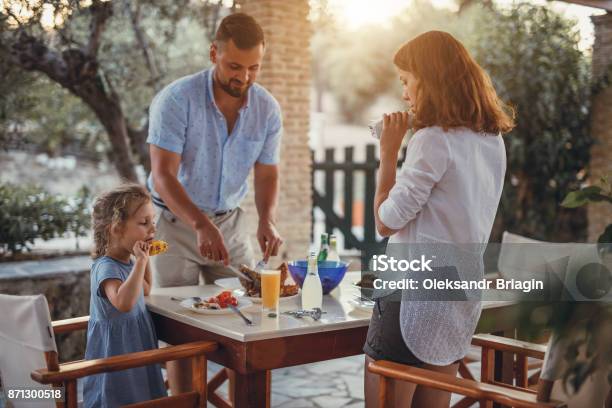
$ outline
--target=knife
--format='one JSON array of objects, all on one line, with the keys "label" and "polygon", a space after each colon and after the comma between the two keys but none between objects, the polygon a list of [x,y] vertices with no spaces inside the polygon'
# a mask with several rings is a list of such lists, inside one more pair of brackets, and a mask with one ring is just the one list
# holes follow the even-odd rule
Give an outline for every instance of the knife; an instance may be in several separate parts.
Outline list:
[{"label": "knife", "polygon": [[247,275],[242,272],[237,268],[231,265],[228,265],[227,268],[229,269],[240,278],[241,278],[247,281],[252,282],[252,279]]}]

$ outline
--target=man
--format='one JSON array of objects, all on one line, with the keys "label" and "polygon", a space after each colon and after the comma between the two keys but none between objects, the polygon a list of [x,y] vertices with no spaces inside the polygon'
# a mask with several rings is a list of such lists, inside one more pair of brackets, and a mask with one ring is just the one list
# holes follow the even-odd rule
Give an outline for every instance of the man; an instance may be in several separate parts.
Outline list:
[{"label": "man", "polygon": [[[151,258],[154,285],[159,287],[197,285],[201,274],[206,283],[212,283],[217,277],[234,276],[226,265],[252,264],[253,256],[244,222],[244,215],[239,206],[248,189],[247,180],[250,170],[254,169],[255,200],[259,219],[257,239],[265,260],[277,254],[282,241],[275,226],[274,214],[278,195],[278,164],[282,125],[280,107],[271,94],[255,82],[261,66],[265,48],[263,30],[253,18],[243,13],[228,15],[222,20],[210,49],[212,68],[180,79],[170,84],[156,96],[151,106],[148,141],[150,148],[152,171],[148,183],[160,214],[157,225],[158,238],[169,242],[169,250],[164,254]],[[167,366],[173,394],[189,389],[189,366],[184,363]]]},{"label": "man", "polygon": [[282,126],[279,104],[265,89],[254,82],[260,69],[264,51],[263,31],[252,17],[238,12],[223,19],[209,52],[213,68],[175,81],[157,95],[151,106],[149,136],[152,172],[148,182],[161,213],[158,224],[159,238],[168,241],[170,246],[166,254],[153,258],[155,285],[162,286],[197,285],[201,270],[207,284],[220,276],[233,276],[223,265],[251,263],[252,255],[244,225],[244,215],[239,206],[247,191],[247,176],[254,167],[255,198],[259,219],[257,238],[265,260],[277,254],[282,241],[275,227],[274,214],[278,193],[278,159]]}]

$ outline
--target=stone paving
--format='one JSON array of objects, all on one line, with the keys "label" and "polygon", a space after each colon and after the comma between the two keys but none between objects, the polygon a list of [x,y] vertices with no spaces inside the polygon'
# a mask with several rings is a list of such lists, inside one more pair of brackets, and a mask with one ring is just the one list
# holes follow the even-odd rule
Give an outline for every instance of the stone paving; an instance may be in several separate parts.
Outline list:
[{"label": "stone paving", "polygon": [[[365,408],[363,383],[364,355],[359,355],[338,359],[281,369],[273,370],[272,375],[272,384],[271,407],[278,408]],[[480,370],[479,361],[468,365],[469,370],[478,379]],[[221,368],[210,361],[208,374],[209,378]],[[227,398],[227,382],[220,388],[219,392]],[[451,405],[459,400],[461,396],[453,395]]]},{"label": "stone paving", "polygon": [[[331,408],[348,407],[353,408],[364,407],[363,368],[364,356],[360,355],[317,363],[273,370],[272,375],[271,406],[277,408]],[[220,369],[219,365],[209,362],[209,378]],[[220,390],[220,394],[227,396],[227,381]]]}]

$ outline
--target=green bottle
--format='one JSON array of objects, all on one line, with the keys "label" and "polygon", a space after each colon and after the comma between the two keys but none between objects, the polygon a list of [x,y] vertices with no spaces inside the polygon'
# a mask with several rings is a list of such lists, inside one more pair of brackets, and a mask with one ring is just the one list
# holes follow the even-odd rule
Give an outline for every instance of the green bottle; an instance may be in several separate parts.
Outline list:
[{"label": "green bottle", "polygon": [[321,242],[319,251],[318,255],[317,260],[319,262],[326,261],[329,253],[329,247],[328,234],[326,233],[322,233],[321,236]]}]

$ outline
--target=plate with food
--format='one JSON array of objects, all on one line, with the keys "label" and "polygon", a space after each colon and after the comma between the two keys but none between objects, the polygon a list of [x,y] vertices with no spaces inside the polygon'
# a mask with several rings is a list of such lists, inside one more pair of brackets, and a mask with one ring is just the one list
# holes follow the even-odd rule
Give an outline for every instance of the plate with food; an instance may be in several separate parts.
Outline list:
[{"label": "plate with food", "polygon": [[[239,279],[244,291],[244,297],[254,303],[261,303],[261,277],[259,273],[245,265],[240,265],[239,270],[250,278],[252,280]],[[288,300],[296,298],[299,296],[299,286],[287,280],[289,273],[287,263],[284,262],[276,269],[281,271],[280,284],[280,302],[288,301]],[[240,291],[240,289],[234,291],[235,293]]]},{"label": "plate with food", "polygon": [[372,274],[363,274],[361,280],[352,284],[352,286],[360,290],[362,296],[367,298],[371,298],[373,294],[374,290],[374,285],[373,283],[376,278],[376,276]]},{"label": "plate with food", "polygon": [[196,301],[191,297],[180,302],[180,306],[191,311],[202,314],[210,314],[214,315],[219,314],[228,314],[232,312],[230,305],[236,306],[239,309],[252,305],[252,302],[245,298],[234,296],[231,291],[224,291],[217,295],[204,300]]}]

